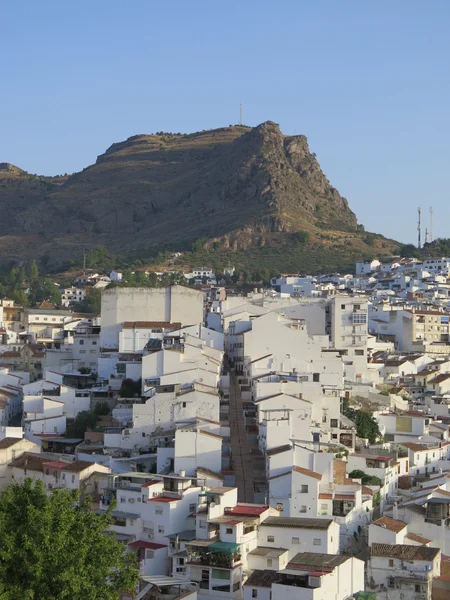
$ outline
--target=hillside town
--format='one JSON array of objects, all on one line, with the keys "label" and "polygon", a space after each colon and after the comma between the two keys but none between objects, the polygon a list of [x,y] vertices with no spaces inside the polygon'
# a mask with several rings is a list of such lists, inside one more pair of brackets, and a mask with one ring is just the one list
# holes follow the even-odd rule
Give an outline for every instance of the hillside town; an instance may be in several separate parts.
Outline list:
[{"label": "hillside town", "polygon": [[[60,302],[47,298],[27,307],[7,297],[0,300],[0,492],[29,478],[43,482],[49,494],[58,489],[77,490],[98,514],[112,509],[112,530],[126,553],[137,554],[140,579],[135,595],[122,594],[122,600],[146,600],[155,588],[164,590],[168,599],[299,600],[441,600],[450,598],[450,258],[437,257],[424,260],[404,258],[356,263],[354,274],[301,275],[283,273],[244,292],[230,283],[236,271],[232,266],[220,273],[205,265],[181,274],[178,285],[163,286],[165,272],[153,273],[160,286],[126,286],[120,271],[75,274],[71,285],[60,286]],[[79,310],[93,288],[102,296],[100,313]]]}]

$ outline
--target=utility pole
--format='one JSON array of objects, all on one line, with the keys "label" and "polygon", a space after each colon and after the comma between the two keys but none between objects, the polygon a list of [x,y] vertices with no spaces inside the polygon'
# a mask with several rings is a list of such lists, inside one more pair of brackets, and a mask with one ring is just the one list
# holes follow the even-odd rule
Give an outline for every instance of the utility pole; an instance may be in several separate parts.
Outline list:
[{"label": "utility pole", "polygon": [[243,126],[242,125],[242,119],[243,109],[242,100],[240,103],[240,114],[239,125]]},{"label": "utility pole", "polygon": [[417,225],[418,237],[418,249],[421,249],[421,209],[419,206],[418,211],[418,221]]},{"label": "utility pole", "polygon": [[86,257],[85,250],[83,247],[83,275],[87,274],[86,273]]},{"label": "utility pole", "polygon": [[433,208],[431,205],[429,211],[430,216],[429,233],[429,238],[430,244],[433,240]]}]

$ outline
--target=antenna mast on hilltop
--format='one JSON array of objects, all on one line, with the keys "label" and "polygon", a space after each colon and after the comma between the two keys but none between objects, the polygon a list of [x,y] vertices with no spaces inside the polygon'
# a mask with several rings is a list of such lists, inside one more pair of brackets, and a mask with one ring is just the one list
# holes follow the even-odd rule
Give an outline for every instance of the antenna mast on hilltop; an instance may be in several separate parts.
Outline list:
[{"label": "antenna mast on hilltop", "polygon": [[425,244],[427,244],[429,240],[429,236],[428,229],[427,227],[425,230]]},{"label": "antenna mast on hilltop", "polygon": [[430,244],[433,240],[433,208],[431,205],[429,211],[430,216],[429,233],[429,238]]},{"label": "antenna mast on hilltop", "polygon": [[240,103],[240,114],[239,125],[242,125],[242,119],[243,109],[242,100]]},{"label": "antenna mast on hilltop", "polygon": [[418,236],[418,249],[422,248],[421,247],[421,209],[419,206],[418,211],[418,222],[417,226]]}]

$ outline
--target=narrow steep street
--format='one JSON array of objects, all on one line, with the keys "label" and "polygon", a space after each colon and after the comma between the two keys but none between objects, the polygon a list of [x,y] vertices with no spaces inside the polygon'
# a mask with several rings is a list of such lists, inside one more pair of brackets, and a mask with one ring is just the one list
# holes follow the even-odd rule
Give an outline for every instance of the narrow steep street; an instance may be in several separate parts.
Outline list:
[{"label": "narrow steep street", "polygon": [[242,402],[240,388],[235,375],[232,371],[230,374],[230,402],[229,406],[230,412],[230,435],[232,458],[232,464],[235,475],[235,483],[238,488],[238,502],[254,503],[254,486],[253,463],[250,447],[248,442],[244,419]]}]

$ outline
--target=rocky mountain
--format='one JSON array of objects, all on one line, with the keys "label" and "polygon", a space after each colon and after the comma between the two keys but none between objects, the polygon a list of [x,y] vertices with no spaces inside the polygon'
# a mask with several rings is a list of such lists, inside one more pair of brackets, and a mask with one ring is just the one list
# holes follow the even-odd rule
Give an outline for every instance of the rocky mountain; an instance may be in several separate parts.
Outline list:
[{"label": "rocky mountain", "polygon": [[173,134],[138,135],[113,145],[91,166],[67,178],[49,178],[33,176],[7,163],[0,164],[0,211],[5,217],[0,220],[0,255],[9,256],[56,254],[61,259],[79,254],[81,245],[86,248],[100,245],[121,252],[156,246],[184,249],[201,237],[206,247],[237,251],[287,242],[306,232],[309,241],[325,240],[328,231],[333,239],[354,240],[357,251],[364,251],[365,244],[355,216],[347,202],[329,182],[309,147],[305,136],[283,136],[278,125],[269,121],[254,128],[235,126],[185,135]]}]

